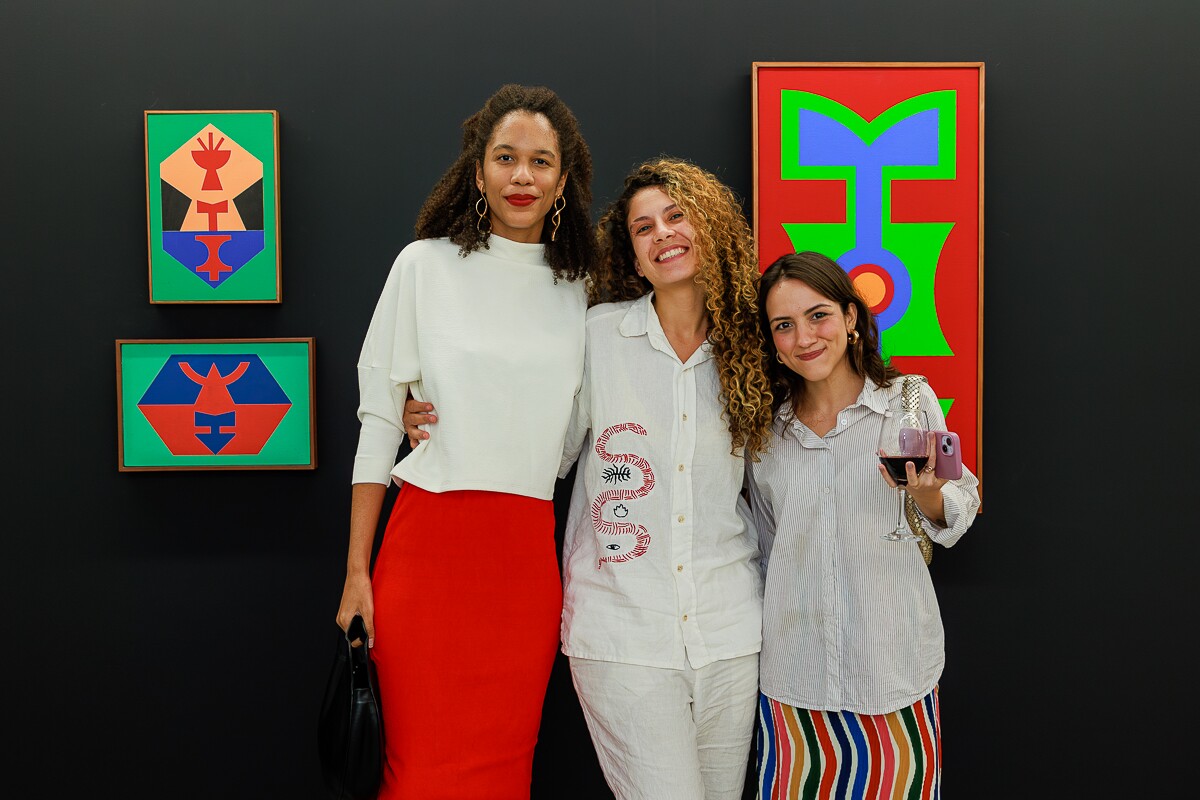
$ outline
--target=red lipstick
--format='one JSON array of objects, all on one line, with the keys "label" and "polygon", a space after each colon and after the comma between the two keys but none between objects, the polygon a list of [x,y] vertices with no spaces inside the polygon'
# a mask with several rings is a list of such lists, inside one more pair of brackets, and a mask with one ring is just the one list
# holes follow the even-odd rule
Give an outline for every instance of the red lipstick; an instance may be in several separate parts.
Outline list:
[{"label": "red lipstick", "polygon": [[520,207],[524,207],[530,205],[537,199],[535,196],[523,194],[515,194],[505,197],[506,201],[513,205]]}]

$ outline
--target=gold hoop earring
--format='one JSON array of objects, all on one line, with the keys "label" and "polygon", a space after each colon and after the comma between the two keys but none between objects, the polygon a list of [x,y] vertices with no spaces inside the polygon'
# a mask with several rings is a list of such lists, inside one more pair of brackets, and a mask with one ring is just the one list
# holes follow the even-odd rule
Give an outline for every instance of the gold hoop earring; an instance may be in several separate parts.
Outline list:
[{"label": "gold hoop earring", "polygon": [[782,364],[784,361],[780,353],[776,352],[775,356],[778,362]]},{"label": "gold hoop earring", "polygon": [[859,342],[860,336],[859,332],[855,329],[852,329],[848,334],[848,341],[851,346],[855,345]]},{"label": "gold hoop earring", "polygon": [[[560,194],[556,198],[553,205],[554,213],[552,219],[552,226],[553,224],[551,239],[552,242],[556,241],[556,236],[560,223],[560,218],[561,212],[565,209],[567,204],[564,196]],[[561,200],[561,205],[558,204]]]},{"label": "gold hoop earring", "polygon": [[[488,217],[489,207],[485,196],[482,194],[483,190],[481,186],[481,196],[475,205],[475,210],[478,216],[477,225],[477,230],[482,234],[489,234],[491,229],[490,218]],[[487,223],[486,230],[483,224]],[[482,202],[482,209],[479,208]]]}]

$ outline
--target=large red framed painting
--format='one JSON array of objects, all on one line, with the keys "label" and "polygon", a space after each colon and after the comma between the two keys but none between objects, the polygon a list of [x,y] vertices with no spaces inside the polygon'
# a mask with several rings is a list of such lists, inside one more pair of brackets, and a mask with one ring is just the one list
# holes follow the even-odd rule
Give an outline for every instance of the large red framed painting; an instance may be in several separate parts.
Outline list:
[{"label": "large red framed painting", "polygon": [[982,360],[984,63],[881,63],[757,62],[753,66],[754,231],[763,269],[788,252],[817,251],[834,259],[845,269],[879,322],[883,352],[901,372],[925,374],[941,400],[949,428],[961,436],[964,463],[978,475],[982,468]]}]

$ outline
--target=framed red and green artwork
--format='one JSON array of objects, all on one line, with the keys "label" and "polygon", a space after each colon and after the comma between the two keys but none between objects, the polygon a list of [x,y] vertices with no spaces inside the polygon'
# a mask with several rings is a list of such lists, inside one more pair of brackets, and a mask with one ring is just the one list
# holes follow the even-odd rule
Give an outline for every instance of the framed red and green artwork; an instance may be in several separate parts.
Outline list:
[{"label": "framed red and green artwork", "polygon": [[981,473],[982,438],[984,63],[884,63],[758,62],[753,65],[754,232],[763,269],[788,252],[817,251],[839,262],[879,321],[883,352],[901,372],[924,374],[941,399],[949,428],[960,435],[964,463],[976,474]]},{"label": "framed red and green artwork", "polygon": [[275,110],[254,111],[145,111],[145,142],[150,303],[281,303],[279,208],[278,122]]},{"label": "framed red and green artwork", "polygon": [[116,340],[116,358],[119,471],[253,469],[316,469],[314,390],[314,338],[288,339]]}]

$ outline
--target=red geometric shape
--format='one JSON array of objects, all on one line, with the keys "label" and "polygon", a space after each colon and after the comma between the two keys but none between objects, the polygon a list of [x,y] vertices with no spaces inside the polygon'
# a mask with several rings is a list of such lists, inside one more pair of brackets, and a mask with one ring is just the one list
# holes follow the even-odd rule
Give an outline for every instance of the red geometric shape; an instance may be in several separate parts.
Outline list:
[{"label": "red geometric shape", "polygon": [[209,234],[197,234],[195,238],[208,248],[208,256],[206,262],[200,266],[196,268],[197,273],[208,272],[210,281],[217,281],[223,272],[232,272],[233,268],[223,263],[220,259],[218,253],[221,245],[231,240],[233,236],[226,234],[217,235]]},{"label": "red geometric shape", "polygon": [[[195,417],[196,411],[193,406],[173,405],[140,405],[139,409],[173,455],[193,455],[212,456],[212,452],[196,435]],[[269,404],[265,405],[243,405],[236,408],[237,416],[236,435],[220,452],[220,456],[235,455],[255,455],[259,453],[290,408],[291,404]]]},{"label": "red geometric shape", "polygon": [[208,137],[208,146],[199,138],[195,139],[199,144],[201,149],[190,153],[197,166],[205,170],[205,176],[201,187],[201,191],[220,191],[222,187],[217,171],[228,163],[232,154],[231,150],[219,150],[220,146],[225,142],[224,136],[214,147],[213,140],[213,134],[210,130]]}]

